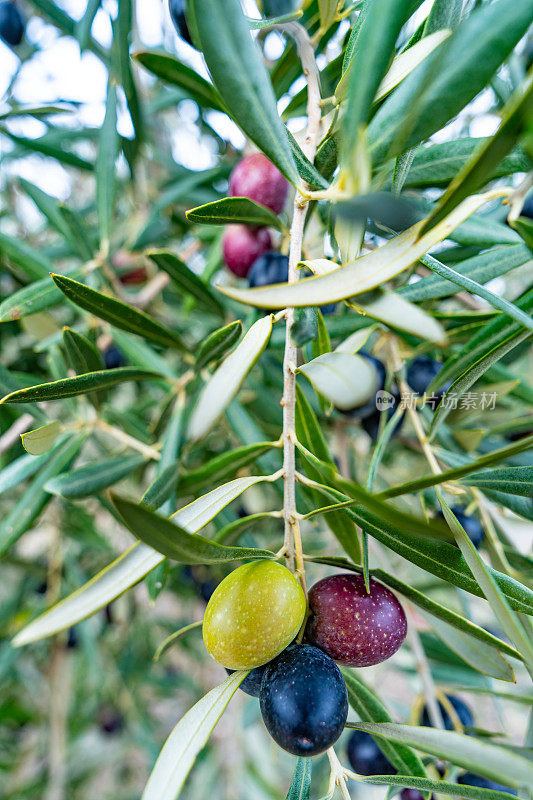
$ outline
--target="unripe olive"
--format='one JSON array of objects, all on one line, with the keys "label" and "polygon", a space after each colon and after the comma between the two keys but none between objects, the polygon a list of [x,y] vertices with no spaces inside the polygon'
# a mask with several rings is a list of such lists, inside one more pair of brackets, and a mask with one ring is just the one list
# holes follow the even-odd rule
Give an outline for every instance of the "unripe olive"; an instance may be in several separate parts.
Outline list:
[{"label": "unripe olive", "polygon": [[284,566],[276,562],[265,560],[242,565],[227,576],[217,587],[207,605],[203,625],[203,638],[207,650],[217,662],[230,669],[242,669],[258,667],[273,659],[295,638],[302,624],[306,609],[306,602],[302,588],[291,572]]}]

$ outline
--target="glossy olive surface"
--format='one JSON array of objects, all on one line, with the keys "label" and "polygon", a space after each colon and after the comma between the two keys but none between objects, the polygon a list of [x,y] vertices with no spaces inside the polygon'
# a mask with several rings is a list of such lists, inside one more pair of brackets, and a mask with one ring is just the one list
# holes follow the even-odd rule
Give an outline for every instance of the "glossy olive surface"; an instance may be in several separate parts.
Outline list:
[{"label": "glossy olive surface", "polygon": [[347,746],[347,753],[348,759],[353,770],[359,774],[366,775],[382,775],[395,774],[396,770],[383,753],[376,742],[369,733],[362,731],[354,731],[349,738]]},{"label": "glossy olive surface", "polygon": [[238,224],[227,226],[223,239],[223,252],[224,260],[229,270],[238,277],[246,277],[252,265],[260,256],[271,248],[272,242],[268,228],[254,228]]},{"label": "glossy olive surface", "polygon": [[268,208],[278,215],[282,211],[287,199],[289,184],[285,178],[268,158],[259,152],[247,156],[242,159],[232,172],[230,178],[230,196],[246,197],[255,202]]},{"label": "glossy olive surface", "polygon": [[347,690],[339,669],[331,659],[315,647],[297,644],[289,647],[265,669],[260,694],[260,707],[264,723],[271,736],[283,749],[297,756],[312,756],[324,752],[336,742],[345,726],[348,710]]},{"label": "glossy olive surface", "polygon": [[243,565],[236,569],[219,584],[208,603],[204,617],[203,632],[205,646],[214,659],[227,668],[234,669],[252,668],[263,665],[279,654],[296,636],[302,624],[306,609],[305,597],[302,588],[291,572],[284,566],[276,562],[265,560]]},{"label": "glossy olive surface", "polygon": [[401,605],[390,589],[370,578],[370,594],[366,593],[363,575],[353,574],[338,574],[321,580],[313,586],[309,594],[310,615],[306,628],[306,636],[309,642],[324,651],[335,661],[346,666],[364,667],[380,663],[393,655],[404,641],[407,631],[406,617]]},{"label": "glossy olive surface", "polygon": [[[447,699],[450,703],[463,727],[470,728],[474,726],[474,720],[472,712],[469,706],[462,700],[458,697],[453,695],[447,695]],[[455,729],[454,723],[450,715],[442,703],[438,702],[444,724],[446,729],[451,731]],[[427,707],[424,705],[421,721],[421,725],[431,727],[432,725]]]},{"label": "glossy olive surface", "polygon": [[[474,516],[466,514],[461,506],[452,506],[451,509],[460,524],[476,548],[477,550],[481,545],[484,538],[484,531],[480,521]],[[444,514],[440,510],[437,516],[444,519]]]},{"label": "glossy olive surface", "polygon": [[[267,665],[265,664],[250,671],[238,688],[250,696],[259,698],[263,675]],[[235,670],[226,668],[226,672],[229,674],[233,674]]]}]

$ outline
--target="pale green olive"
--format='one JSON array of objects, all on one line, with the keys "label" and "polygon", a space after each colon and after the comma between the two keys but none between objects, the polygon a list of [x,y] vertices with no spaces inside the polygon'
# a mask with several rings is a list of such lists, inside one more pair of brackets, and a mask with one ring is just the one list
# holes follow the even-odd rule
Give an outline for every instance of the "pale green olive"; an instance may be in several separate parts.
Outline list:
[{"label": "pale green olive", "polygon": [[230,669],[254,668],[268,662],[280,653],[296,636],[303,622],[306,609],[306,601],[302,588],[292,573],[280,563],[265,560],[242,565],[227,576],[219,585],[209,600],[203,622],[203,638],[207,650],[217,662]]}]

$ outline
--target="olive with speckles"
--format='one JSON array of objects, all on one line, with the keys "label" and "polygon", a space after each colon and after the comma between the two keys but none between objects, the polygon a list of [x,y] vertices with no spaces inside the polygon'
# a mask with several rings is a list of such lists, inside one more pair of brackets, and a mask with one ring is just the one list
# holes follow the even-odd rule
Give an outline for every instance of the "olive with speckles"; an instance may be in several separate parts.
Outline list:
[{"label": "olive with speckles", "polygon": [[341,734],[346,722],[348,710],[347,690],[342,676],[337,666],[327,655],[311,645],[294,644],[288,647],[281,655],[266,666],[260,690],[260,707],[264,723],[272,738],[286,751],[297,756],[313,756],[323,752],[333,745]]},{"label": "olive with speckles", "polygon": [[297,634],[304,620],[306,605],[304,593],[298,581],[286,567],[277,562],[265,560],[242,565],[229,574],[217,587],[207,605],[203,623],[203,636],[206,649],[217,662],[230,669],[244,669],[258,667],[273,659],[289,645]]},{"label": "olive with speckles", "polygon": [[391,657],[403,643],[407,632],[406,616],[401,605],[393,593],[381,583],[370,578],[370,593],[366,592],[363,576],[358,574],[339,574],[323,579],[314,585],[309,594],[310,615],[306,628],[306,636],[308,641],[325,652],[335,661],[345,666],[360,667],[375,665]]}]

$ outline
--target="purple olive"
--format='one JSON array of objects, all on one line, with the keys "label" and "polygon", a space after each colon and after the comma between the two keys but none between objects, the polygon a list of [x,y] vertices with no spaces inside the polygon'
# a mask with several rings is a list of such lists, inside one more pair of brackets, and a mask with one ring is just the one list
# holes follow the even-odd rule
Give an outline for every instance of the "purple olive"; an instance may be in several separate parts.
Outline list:
[{"label": "purple olive", "polygon": [[379,582],[370,578],[370,593],[367,595],[363,576],[358,574],[339,574],[323,579],[314,585],[309,594],[310,615],[306,628],[306,635],[309,642],[324,651],[335,661],[345,666],[360,667],[375,665],[391,657],[403,643],[407,632],[407,622],[402,606],[392,592]]}]

